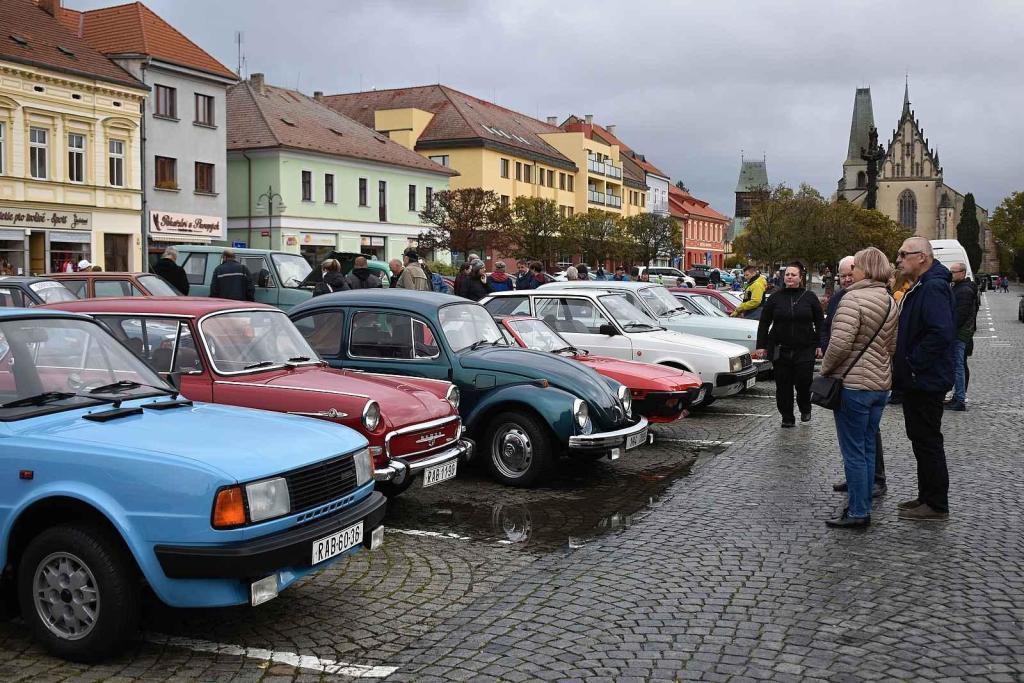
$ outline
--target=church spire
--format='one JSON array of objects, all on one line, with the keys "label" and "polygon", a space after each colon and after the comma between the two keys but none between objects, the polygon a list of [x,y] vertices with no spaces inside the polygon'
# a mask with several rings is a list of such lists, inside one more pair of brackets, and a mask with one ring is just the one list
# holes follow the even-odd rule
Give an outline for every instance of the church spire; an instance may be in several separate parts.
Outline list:
[{"label": "church spire", "polygon": [[908,117],[911,113],[910,107],[909,92],[909,78],[908,74],[905,78],[905,90],[903,106],[903,115]]},{"label": "church spire", "polygon": [[849,140],[847,161],[851,161],[857,164],[862,164],[861,156],[861,150],[868,148],[870,130],[874,125],[870,88],[858,88],[856,92]]}]

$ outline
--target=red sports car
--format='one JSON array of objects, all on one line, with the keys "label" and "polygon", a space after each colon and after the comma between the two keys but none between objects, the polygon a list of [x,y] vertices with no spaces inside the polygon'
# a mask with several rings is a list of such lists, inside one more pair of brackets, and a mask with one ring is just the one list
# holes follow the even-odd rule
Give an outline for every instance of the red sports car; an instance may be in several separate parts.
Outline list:
[{"label": "red sports car", "polygon": [[[407,489],[417,474],[422,474],[424,487],[455,477],[458,461],[472,457],[473,443],[462,438],[458,388],[445,381],[371,374],[328,368],[283,311],[265,304],[192,297],[124,297],[67,302],[46,307],[93,315],[107,325],[116,337],[159,373],[171,376],[187,399],[290,413],[337,422],[360,432],[368,439],[379,489],[391,496]],[[175,438],[172,433],[157,438]]]},{"label": "red sports car", "polygon": [[708,297],[715,306],[727,314],[731,314],[734,309],[738,306],[738,296],[733,293],[702,287],[687,288],[673,287],[668,290],[673,293],[678,292],[684,292],[691,295],[698,295]]},{"label": "red sports car", "polygon": [[700,378],[692,373],[666,366],[592,355],[575,347],[540,318],[525,316],[500,317],[496,318],[506,334],[513,342],[524,348],[555,353],[569,357],[590,367],[597,372],[622,384],[631,391],[633,409],[653,423],[671,422],[683,416],[687,407],[703,399],[704,391]]}]

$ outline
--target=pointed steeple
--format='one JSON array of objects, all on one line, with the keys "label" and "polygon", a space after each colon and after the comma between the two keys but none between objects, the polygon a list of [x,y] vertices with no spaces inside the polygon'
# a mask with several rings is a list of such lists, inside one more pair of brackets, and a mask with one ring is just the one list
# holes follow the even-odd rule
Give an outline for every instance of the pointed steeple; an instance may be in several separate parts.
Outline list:
[{"label": "pointed steeple", "polygon": [[907,74],[905,82],[905,90],[903,106],[903,116],[910,116],[911,113],[909,95],[909,77]]},{"label": "pointed steeple", "polygon": [[863,163],[860,156],[862,148],[868,148],[870,130],[874,125],[871,95],[870,88],[858,88],[856,92],[850,134],[847,161],[859,164]]}]

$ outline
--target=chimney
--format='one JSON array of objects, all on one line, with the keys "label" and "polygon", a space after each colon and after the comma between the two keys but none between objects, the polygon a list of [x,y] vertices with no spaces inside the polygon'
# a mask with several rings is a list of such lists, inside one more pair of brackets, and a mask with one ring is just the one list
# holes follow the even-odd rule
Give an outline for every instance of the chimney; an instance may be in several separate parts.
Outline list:
[{"label": "chimney", "polygon": [[606,125],[605,128],[608,132],[609,134],[614,135],[616,126],[615,124],[609,124],[611,125]]},{"label": "chimney", "polygon": [[588,126],[593,124],[593,116],[592,114],[589,114],[585,115],[585,122]]},{"label": "chimney", "polygon": [[321,91],[314,91],[314,92],[313,96],[316,101],[321,102],[322,102],[323,98],[323,92]]},{"label": "chimney", "polygon": [[58,17],[61,4],[61,0],[38,0],[38,6],[51,16]]},{"label": "chimney", "polygon": [[546,120],[549,125],[557,126],[558,117],[556,116],[548,116]]},{"label": "chimney", "polygon": [[249,81],[252,86],[261,96],[266,94],[264,74],[258,72],[250,74]]}]

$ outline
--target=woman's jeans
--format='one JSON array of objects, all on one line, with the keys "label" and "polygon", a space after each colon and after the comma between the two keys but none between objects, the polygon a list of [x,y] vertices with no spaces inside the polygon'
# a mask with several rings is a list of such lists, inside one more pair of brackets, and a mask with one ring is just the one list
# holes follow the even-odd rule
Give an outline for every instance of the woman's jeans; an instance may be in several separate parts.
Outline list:
[{"label": "woman's jeans", "polygon": [[842,403],[840,408],[834,412],[837,434],[844,465],[849,497],[848,517],[861,518],[870,516],[872,500],[872,487],[875,473],[876,443],[875,437],[888,396],[889,391],[872,391],[844,388],[842,392]]}]

